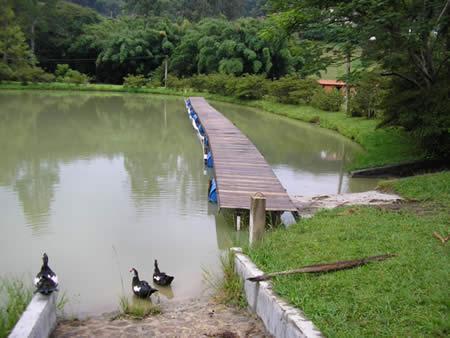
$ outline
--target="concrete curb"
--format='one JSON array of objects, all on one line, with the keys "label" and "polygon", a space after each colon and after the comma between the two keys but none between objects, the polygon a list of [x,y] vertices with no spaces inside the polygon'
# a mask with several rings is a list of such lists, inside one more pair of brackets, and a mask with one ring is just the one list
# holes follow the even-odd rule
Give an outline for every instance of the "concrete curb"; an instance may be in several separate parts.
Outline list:
[{"label": "concrete curb", "polygon": [[24,338],[22,337],[36,338],[49,337],[49,336],[56,326],[56,299],[57,297],[55,291],[51,295],[47,296],[39,294],[35,294],[29,304],[9,336],[9,338]]},{"label": "concrete curb", "polygon": [[273,290],[270,282],[260,282],[258,283],[247,281],[247,278],[263,274],[250,259],[250,258],[243,254],[241,248],[233,248],[229,249],[235,254],[235,268],[237,273],[244,282],[244,290],[250,309],[260,317],[269,333],[273,334],[276,337],[299,337],[312,338],[323,337],[322,333],[313,324],[301,311],[291,306],[277,297]]}]

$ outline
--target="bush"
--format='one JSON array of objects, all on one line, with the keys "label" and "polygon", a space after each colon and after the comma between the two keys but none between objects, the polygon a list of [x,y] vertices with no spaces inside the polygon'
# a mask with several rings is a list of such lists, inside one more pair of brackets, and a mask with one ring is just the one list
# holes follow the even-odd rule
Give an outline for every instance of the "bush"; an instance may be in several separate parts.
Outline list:
[{"label": "bush", "polygon": [[129,74],[127,76],[123,78],[123,86],[126,88],[139,88],[144,87],[147,83],[147,79],[141,74],[137,75],[133,75]]},{"label": "bush", "polygon": [[351,96],[350,105],[350,110],[351,116],[363,116],[369,118],[377,117],[381,115],[382,111],[382,105],[383,99],[386,94],[386,82],[383,78],[372,73],[366,73],[360,80],[355,83],[355,93]]},{"label": "bush", "polygon": [[240,99],[260,99],[267,94],[267,81],[265,77],[256,75],[247,75],[236,79],[235,83],[231,84],[230,82],[228,85],[228,90],[233,93],[234,96]]},{"label": "bush", "polygon": [[52,82],[55,78],[53,74],[45,72],[42,68],[28,65],[26,65],[14,70],[11,69],[7,66],[0,66],[0,79],[9,80],[13,80],[22,82],[22,84],[27,84],[30,82]]},{"label": "bush", "polygon": [[59,82],[68,83],[81,84],[85,84],[89,83],[90,79],[90,77],[85,74],[79,72],[70,68],[68,64],[58,64],[56,69],[55,71],[56,81]]},{"label": "bush", "polygon": [[273,97],[278,102],[291,104],[308,103],[310,102],[314,94],[320,87],[316,80],[312,79],[300,79],[294,75],[288,75],[270,83],[268,87],[269,95]]},{"label": "bush", "polygon": [[177,78],[178,77],[172,75],[168,75],[167,82],[167,87],[170,88],[181,90],[188,89],[189,87],[189,81],[185,80],[187,79],[183,79]]},{"label": "bush", "polygon": [[339,111],[344,99],[340,92],[336,90],[333,90],[328,92],[324,90],[318,90],[313,95],[311,100],[311,104],[315,107],[321,109],[325,111]]},{"label": "bush", "polygon": [[201,74],[191,77],[189,81],[192,88],[198,91],[206,91],[208,90],[207,83],[207,75]]},{"label": "bush", "polygon": [[226,96],[228,95],[232,95],[235,85],[236,81],[236,77],[231,75],[219,74],[211,74],[206,77],[206,84],[210,92]]}]

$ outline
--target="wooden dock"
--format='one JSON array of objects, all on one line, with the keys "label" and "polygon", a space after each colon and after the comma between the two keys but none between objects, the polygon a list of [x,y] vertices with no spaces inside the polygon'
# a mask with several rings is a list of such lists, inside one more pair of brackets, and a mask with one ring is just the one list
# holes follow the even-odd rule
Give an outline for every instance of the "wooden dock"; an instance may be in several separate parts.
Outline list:
[{"label": "wooden dock", "polygon": [[190,101],[195,112],[198,116],[207,137],[213,158],[219,208],[230,209],[250,209],[250,197],[259,191],[266,197],[266,211],[298,211],[271,168],[262,155],[249,139],[231,122],[219,112],[209,105],[203,97],[191,97]]}]

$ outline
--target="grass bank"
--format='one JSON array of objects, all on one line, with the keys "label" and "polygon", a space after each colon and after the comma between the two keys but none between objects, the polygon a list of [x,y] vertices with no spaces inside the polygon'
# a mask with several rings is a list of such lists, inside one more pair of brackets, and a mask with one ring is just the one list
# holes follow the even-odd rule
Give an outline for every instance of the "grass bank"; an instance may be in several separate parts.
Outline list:
[{"label": "grass bank", "polygon": [[222,272],[223,274],[216,275],[208,270],[203,270],[203,278],[207,285],[213,293],[213,298],[216,302],[242,309],[247,306],[247,302],[243,292],[243,283],[239,276],[236,274],[235,269],[234,254],[229,251],[220,257]]},{"label": "grass bank", "polygon": [[180,91],[162,88],[127,88],[120,85],[94,84],[81,85],[61,83],[47,83],[23,85],[19,83],[0,83],[0,89],[13,89],[66,90],[112,92],[125,92],[185,96],[204,96],[209,99],[239,104],[258,108],[271,113],[310,123],[315,123],[321,127],[333,130],[357,142],[367,150],[366,154],[361,154],[353,163],[349,165],[348,169],[358,169],[421,159],[425,158],[425,153],[414,139],[404,131],[398,128],[376,128],[379,121],[362,118],[349,118],[342,112],[328,112],[306,105],[288,105],[265,100],[249,101],[241,100],[231,97],[226,97],[214,94],[189,91]]},{"label": "grass bank", "polygon": [[22,281],[18,280],[0,279],[0,338],[7,337],[26,308],[32,297],[32,291],[24,285]]},{"label": "grass bank", "polygon": [[443,244],[431,235],[436,231],[445,237],[450,232],[450,171],[441,173],[419,176],[381,183],[383,189],[394,191],[409,199],[407,203],[386,207],[349,207],[320,212],[311,219],[302,221],[286,230],[278,229],[267,235],[261,243],[246,251],[256,264],[265,272],[279,271],[317,263],[358,258],[387,253],[395,253],[399,256],[383,262],[371,264],[355,269],[319,275],[300,274],[275,278],[273,282],[275,291],[295,306],[302,309],[327,337],[362,337],[446,336],[450,333],[449,310],[450,291],[447,284],[450,279],[450,244]]}]

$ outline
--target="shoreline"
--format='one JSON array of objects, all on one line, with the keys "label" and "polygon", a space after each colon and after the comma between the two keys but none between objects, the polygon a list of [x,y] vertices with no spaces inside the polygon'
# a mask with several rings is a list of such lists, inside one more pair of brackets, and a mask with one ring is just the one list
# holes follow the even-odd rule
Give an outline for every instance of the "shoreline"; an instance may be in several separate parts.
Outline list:
[{"label": "shoreline", "polygon": [[286,117],[292,119],[314,124],[322,128],[332,130],[362,146],[366,153],[362,155],[346,168],[347,171],[362,169],[369,169],[384,165],[401,164],[409,161],[419,161],[425,159],[425,154],[417,146],[412,138],[399,128],[376,129],[377,121],[360,118],[351,118],[340,112],[325,112],[307,105],[290,105],[272,102],[267,100],[247,101],[205,92],[199,92],[188,90],[183,91],[167,88],[126,88],[121,85],[93,84],[80,85],[63,83],[32,83],[25,85],[10,82],[8,83],[0,83],[0,90],[42,90],[117,93],[152,94],[184,97],[193,96],[202,96],[209,100],[213,100],[256,108],[265,112]]}]

